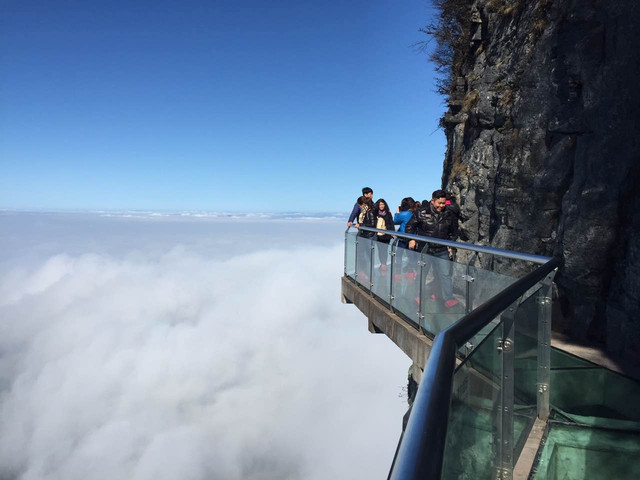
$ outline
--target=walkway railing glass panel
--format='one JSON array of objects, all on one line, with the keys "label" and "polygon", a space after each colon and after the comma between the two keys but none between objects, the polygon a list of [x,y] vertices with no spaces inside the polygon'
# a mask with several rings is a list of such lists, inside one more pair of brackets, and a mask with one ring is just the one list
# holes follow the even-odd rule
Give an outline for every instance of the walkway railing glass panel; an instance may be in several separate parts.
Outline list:
[{"label": "walkway railing glass panel", "polygon": [[[544,343],[551,332],[541,331],[541,323],[548,321],[543,308],[546,302],[545,291],[543,287],[539,287],[520,303],[515,314],[513,323],[514,337],[513,350],[514,372],[513,443],[513,460],[517,459],[523,447],[530,429],[539,413],[538,402],[539,386],[549,381],[539,377],[539,375],[547,375],[540,366],[546,367],[548,348]],[[541,400],[545,400],[549,396],[541,396]],[[546,404],[539,407],[547,409]]]},{"label": "walkway railing glass panel", "polygon": [[503,336],[503,324],[499,323],[489,332],[481,342],[459,366],[454,375],[452,395],[446,441],[442,478],[455,480],[466,477],[466,473],[469,469],[469,464],[473,464],[474,478],[490,478],[492,474],[496,447],[494,443],[494,427],[500,423],[501,413],[501,406],[500,386],[503,373],[501,358],[496,346]]},{"label": "walkway railing glass panel", "polygon": [[[357,230],[348,229],[345,235],[345,275],[351,278],[418,328],[434,336],[470,311],[513,283],[516,279],[510,276],[486,270],[472,264],[477,261],[477,254],[464,264],[430,255],[426,252],[427,246],[421,251],[407,249],[407,243],[412,236],[395,232],[393,240],[387,243],[377,241],[378,234],[384,231],[362,227],[360,231],[369,231],[374,237],[368,238],[359,234]],[[470,349],[487,334],[484,330],[469,342],[466,348]],[[459,245],[454,242],[444,242]]]},{"label": "walkway railing glass panel", "polygon": [[449,479],[467,478],[472,472],[474,478],[492,478],[504,471],[503,476],[508,476],[522,449],[538,413],[538,378],[539,332],[538,325],[543,287],[539,287],[521,298],[497,317],[497,326],[493,321],[491,331],[461,364],[455,369],[442,474],[442,478]]},{"label": "walkway railing glass panel", "polygon": [[395,311],[399,312],[417,326],[419,325],[420,315],[420,303],[421,293],[420,286],[422,254],[418,252],[402,247],[398,247],[396,241],[393,259],[393,292],[389,304]]}]

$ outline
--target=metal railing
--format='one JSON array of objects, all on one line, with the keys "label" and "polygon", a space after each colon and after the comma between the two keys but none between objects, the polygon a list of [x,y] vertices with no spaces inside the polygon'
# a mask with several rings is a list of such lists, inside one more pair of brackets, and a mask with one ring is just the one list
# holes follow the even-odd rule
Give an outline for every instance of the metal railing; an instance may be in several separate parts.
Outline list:
[{"label": "metal railing", "polygon": [[[371,239],[346,228],[345,239],[344,274],[366,289],[370,294],[379,297],[391,311],[404,317],[422,331],[431,335],[437,335],[443,328],[488,299],[513,282],[514,278],[471,266],[480,254],[488,254],[493,256],[543,264],[551,259],[547,257],[521,253],[489,247],[360,226],[360,231],[370,232]],[[460,302],[459,306],[446,312],[442,311],[429,297],[447,293],[442,291],[435,294],[433,290],[426,290],[426,276],[434,265],[442,268],[449,268],[458,283],[457,291],[462,293],[456,297]],[[451,262],[436,258],[428,254],[429,244],[434,244],[473,252],[466,264],[456,262],[450,267],[446,266]],[[413,287],[407,293],[407,282],[399,282],[393,278],[403,274],[398,255],[405,260],[409,259],[412,265]],[[374,251],[377,247],[389,250],[388,260],[384,266],[386,275],[376,275],[374,268]],[[407,242],[413,239],[425,245],[421,250],[411,250],[399,247],[400,240]],[[389,235],[393,238],[388,247],[376,241],[377,233]],[[351,272],[347,272],[349,260],[351,260]]]},{"label": "metal railing", "polygon": [[[361,286],[374,294],[373,276],[374,246],[377,233],[391,235],[391,277],[394,266],[393,258],[396,253],[399,239],[427,242],[420,255],[425,257],[429,243],[512,259],[533,262],[542,266],[488,298],[472,310],[468,301],[466,314],[436,334],[434,341],[410,415],[406,429],[403,434],[389,475],[390,479],[438,479],[442,476],[454,376],[457,354],[479,332],[489,326],[499,339],[497,347],[483,341],[483,349],[497,348],[500,353],[500,369],[491,382],[498,385],[499,398],[494,401],[493,456],[489,460],[494,470],[492,474],[494,478],[510,478],[521,445],[514,436],[514,353],[516,316],[526,296],[526,303],[538,306],[533,319],[535,332],[530,335],[537,344],[537,354],[533,353],[538,378],[533,380],[537,398],[533,400],[535,413],[539,418],[546,419],[549,414],[549,371],[551,292],[553,276],[560,263],[558,259],[439,239],[360,226],[360,230],[372,232],[375,238],[366,239],[372,243],[361,242],[370,248],[369,257],[370,276],[368,282],[359,282]],[[349,237],[353,235],[348,228],[345,234],[345,277],[347,272]],[[392,311],[395,296],[393,280],[389,284],[388,304]],[[359,239],[365,238],[357,234],[353,255],[357,263]],[[418,311],[419,327],[424,327],[422,320],[423,300]],[[420,264],[420,299],[425,278]],[[358,272],[352,274],[358,284]],[[469,284],[467,284],[467,301],[469,297]],[[467,263],[467,277],[470,268]]]},{"label": "metal railing", "polygon": [[[441,478],[456,356],[457,350],[492,320],[510,307],[533,286],[546,278],[549,289],[551,279],[550,275],[560,264],[559,258],[550,260],[462,318],[457,322],[438,334],[435,338],[399,449],[390,474],[390,479],[437,479]],[[538,409],[538,415],[543,418],[549,414],[548,388],[546,388]],[[508,470],[513,468],[513,458],[504,465],[508,452],[500,453],[500,468]],[[539,386],[548,386],[548,376],[545,381],[544,372],[539,375]],[[504,339],[512,341],[512,323],[504,334]],[[501,474],[496,478],[503,478]]]},{"label": "metal railing", "polygon": [[[423,236],[388,230],[383,230],[364,226],[360,226],[358,230],[378,233],[387,234],[395,238],[400,238],[417,241],[423,243],[425,242],[454,248],[493,255],[500,257],[531,262],[539,264],[543,264],[551,260],[551,257],[523,253],[500,249],[484,246]],[[345,232],[345,237],[349,232],[351,227],[348,227]]]}]

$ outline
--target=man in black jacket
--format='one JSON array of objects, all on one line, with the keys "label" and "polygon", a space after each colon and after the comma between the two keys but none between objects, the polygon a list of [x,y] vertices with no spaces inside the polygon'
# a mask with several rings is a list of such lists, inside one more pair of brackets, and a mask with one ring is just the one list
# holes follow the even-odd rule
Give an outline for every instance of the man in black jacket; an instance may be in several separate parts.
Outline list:
[{"label": "man in black jacket", "polygon": [[[431,201],[420,208],[409,221],[405,228],[406,233],[453,241],[458,238],[458,218],[453,212],[445,208],[446,204],[446,193],[442,190],[437,190],[433,192]],[[448,247],[438,244],[428,243],[427,253],[438,259],[426,265],[425,278],[433,263],[434,273],[439,284],[443,301],[447,307],[452,307],[458,303],[453,297],[453,287],[451,279],[451,267]],[[408,247],[420,251],[424,248],[425,242],[418,242],[410,239]]]}]

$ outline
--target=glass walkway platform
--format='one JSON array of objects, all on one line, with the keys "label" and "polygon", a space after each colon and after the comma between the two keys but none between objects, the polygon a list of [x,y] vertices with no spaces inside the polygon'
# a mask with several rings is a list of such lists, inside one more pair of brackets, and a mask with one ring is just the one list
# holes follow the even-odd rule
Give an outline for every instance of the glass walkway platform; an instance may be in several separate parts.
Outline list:
[{"label": "glass walkway platform", "polygon": [[[640,479],[640,384],[632,379],[551,346],[551,285],[560,260],[460,243],[396,233],[389,245],[376,240],[377,234],[391,232],[361,227],[360,232],[348,229],[345,235],[345,278],[425,335],[433,338],[433,345],[389,475],[390,479],[509,479],[513,478],[546,479]],[[488,265],[490,256],[540,265],[522,278],[514,278],[474,264]],[[428,243],[457,248],[459,260],[453,262],[426,254]],[[422,252],[402,248],[411,239],[427,242]],[[527,464],[525,450],[536,452]],[[540,425],[541,434],[536,438],[534,425]],[[373,234],[372,239],[362,236],[363,231]]]}]

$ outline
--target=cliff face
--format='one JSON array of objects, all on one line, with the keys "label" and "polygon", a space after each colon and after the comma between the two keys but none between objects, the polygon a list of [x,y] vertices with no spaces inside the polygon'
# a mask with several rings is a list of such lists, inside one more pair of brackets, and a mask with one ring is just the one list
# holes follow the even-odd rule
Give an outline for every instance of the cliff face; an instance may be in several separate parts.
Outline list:
[{"label": "cliff face", "polygon": [[[456,67],[454,92],[449,97],[450,108],[443,120],[448,141],[442,185],[456,194],[465,218],[461,228],[470,241],[513,250],[564,257],[564,266],[556,277],[562,314],[554,327],[575,337],[603,343],[615,356],[640,358],[640,156],[638,146],[640,103],[637,82],[640,77],[640,2],[633,0],[477,0],[469,3],[469,43],[465,43],[464,62]],[[510,263],[497,266],[511,271],[524,268]]]}]

